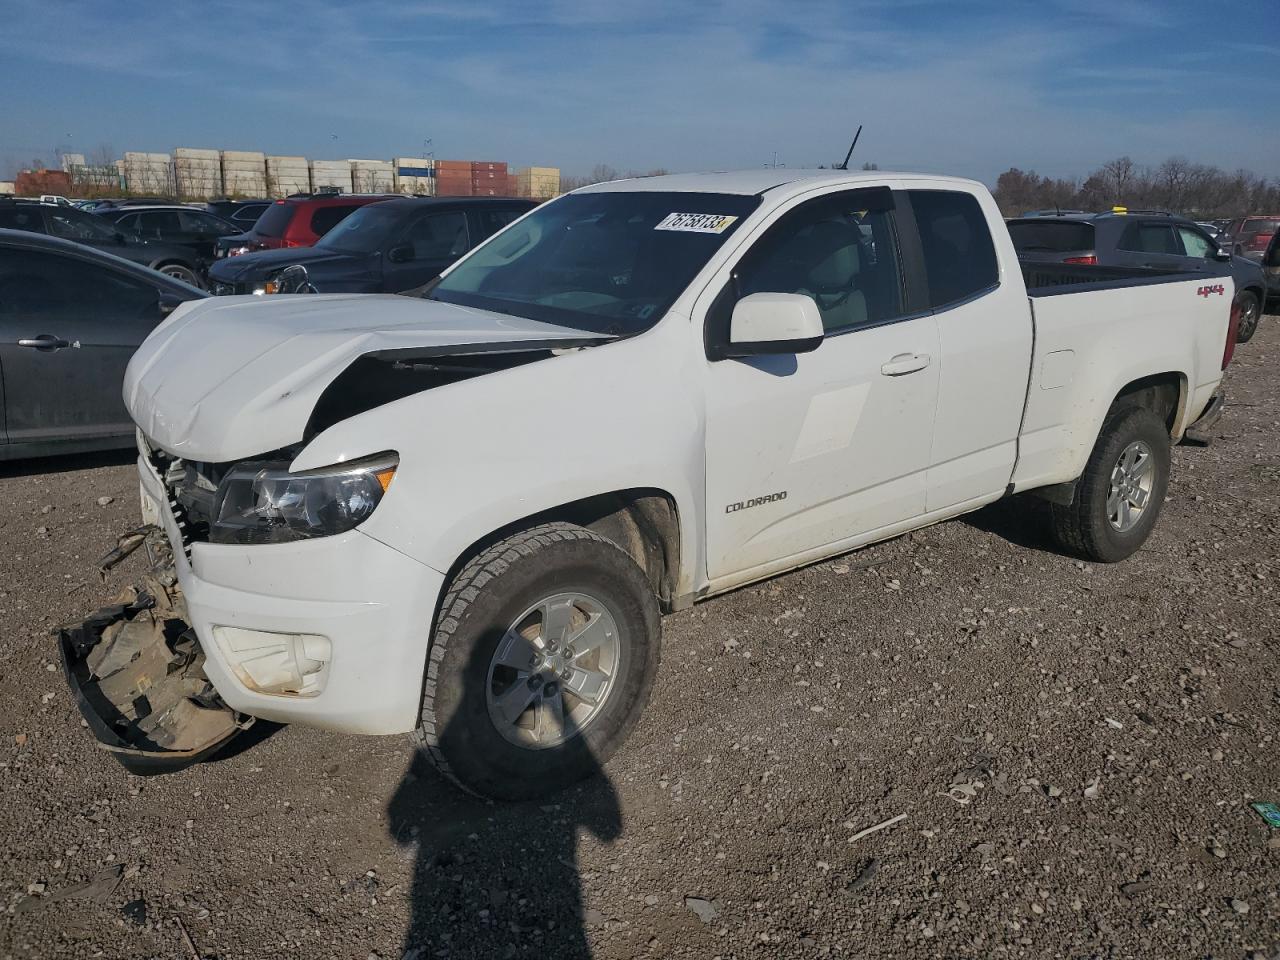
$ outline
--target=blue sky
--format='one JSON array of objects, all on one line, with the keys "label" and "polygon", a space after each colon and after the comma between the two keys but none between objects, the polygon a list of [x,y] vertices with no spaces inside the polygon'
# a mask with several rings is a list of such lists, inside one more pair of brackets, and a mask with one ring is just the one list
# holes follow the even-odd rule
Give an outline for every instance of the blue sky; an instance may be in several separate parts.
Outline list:
[{"label": "blue sky", "polygon": [[690,170],[756,167],[777,158],[790,167],[814,166],[841,158],[856,124],[866,125],[856,158],[890,168],[956,173],[987,180],[1012,165],[1054,175],[1080,174],[1121,153],[1151,164],[1171,156],[1280,177],[1280,102],[1273,79],[1280,59],[1280,0],[1238,0],[1229,4],[1187,0],[790,0],[447,2],[364,0],[90,0],[0,0],[0,173],[54,151],[170,151],[177,146],[266,151],[321,159],[418,155],[428,136],[438,157],[552,165],[576,174],[603,162],[618,168]]}]

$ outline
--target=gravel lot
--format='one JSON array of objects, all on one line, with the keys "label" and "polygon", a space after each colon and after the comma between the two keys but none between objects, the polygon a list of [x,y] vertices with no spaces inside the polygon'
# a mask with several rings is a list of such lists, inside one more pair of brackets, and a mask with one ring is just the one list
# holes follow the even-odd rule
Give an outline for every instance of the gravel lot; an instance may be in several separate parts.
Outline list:
[{"label": "gravel lot", "polygon": [[[0,614],[0,955],[18,957],[418,958],[441,957],[1107,957],[1272,958],[1280,955],[1280,829],[1269,829],[1248,803],[1280,799],[1277,558],[1280,529],[1280,318],[1270,317],[1232,365],[1229,408],[1212,448],[1177,448],[1169,499],[1153,539],[1136,558],[1111,568],[1080,564],[1047,549],[1028,504],[1009,503],[720,598],[666,620],[663,668],[645,720],[602,777],[543,804],[491,806],[464,799],[413,759],[406,738],[349,738],[301,728],[279,729],[233,756],[166,778],[134,779],[94,746],[62,681],[49,628],[91,610],[140,570],[135,559],[100,585],[93,563],[138,514],[128,455],[0,467]],[[858,832],[897,816],[897,824],[857,840]]]}]

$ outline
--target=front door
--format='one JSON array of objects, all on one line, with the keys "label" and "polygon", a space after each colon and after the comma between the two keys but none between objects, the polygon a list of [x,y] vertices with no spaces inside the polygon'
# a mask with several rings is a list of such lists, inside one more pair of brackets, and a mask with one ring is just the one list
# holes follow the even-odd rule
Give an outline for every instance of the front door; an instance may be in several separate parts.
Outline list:
[{"label": "front door", "polygon": [[707,318],[710,330],[727,327],[727,315],[738,298],[757,292],[801,293],[813,298],[823,316],[825,339],[814,353],[711,361],[706,391],[707,557],[709,577],[723,586],[799,562],[835,543],[851,542],[923,514],[940,370],[938,329],[932,314],[915,315],[904,282],[893,203],[887,191],[853,190],[808,201],[783,216],[744,256]]},{"label": "front door", "polygon": [[0,371],[3,375],[6,425],[10,443],[128,435],[134,429],[122,400],[123,373],[132,354],[160,319],[158,288],[138,278],[74,258],[42,251],[7,248],[0,263]]}]

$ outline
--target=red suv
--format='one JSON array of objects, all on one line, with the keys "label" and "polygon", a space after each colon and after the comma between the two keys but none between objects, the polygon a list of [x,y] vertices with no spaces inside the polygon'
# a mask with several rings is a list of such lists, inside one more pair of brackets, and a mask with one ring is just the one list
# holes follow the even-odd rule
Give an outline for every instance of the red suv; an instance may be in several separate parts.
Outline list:
[{"label": "red suv", "polygon": [[330,230],[361,206],[393,198],[394,195],[367,195],[335,194],[307,195],[298,194],[272,203],[261,215],[252,228],[243,234],[220,238],[215,247],[215,259],[262,250],[312,246]]},{"label": "red suv", "polygon": [[1256,216],[1233,220],[1223,230],[1218,242],[1233,254],[1260,261],[1272,237],[1280,227],[1280,216]]}]

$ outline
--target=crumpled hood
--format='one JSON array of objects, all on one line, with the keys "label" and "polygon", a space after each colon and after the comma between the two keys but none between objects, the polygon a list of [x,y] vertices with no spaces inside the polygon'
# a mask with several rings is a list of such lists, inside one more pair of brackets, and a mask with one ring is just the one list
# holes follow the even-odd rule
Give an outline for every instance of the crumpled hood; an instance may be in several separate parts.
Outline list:
[{"label": "crumpled hood", "polygon": [[354,359],[375,351],[420,349],[437,353],[456,345],[466,353],[610,338],[545,323],[445,303],[393,295],[333,295],[223,296],[193,301],[180,306],[138,349],[125,372],[124,400],[132,418],[154,444],[176,456],[203,462],[227,462],[275,450],[302,441],[306,425],[321,393]]},{"label": "crumpled hood", "polygon": [[295,264],[301,264],[310,268],[320,263],[351,261],[364,258],[321,248],[287,248],[254,252],[215,261],[209,269],[209,277],[216,282],[229,283],[245,282],[251,279],[263,279],[276,270]]}]

